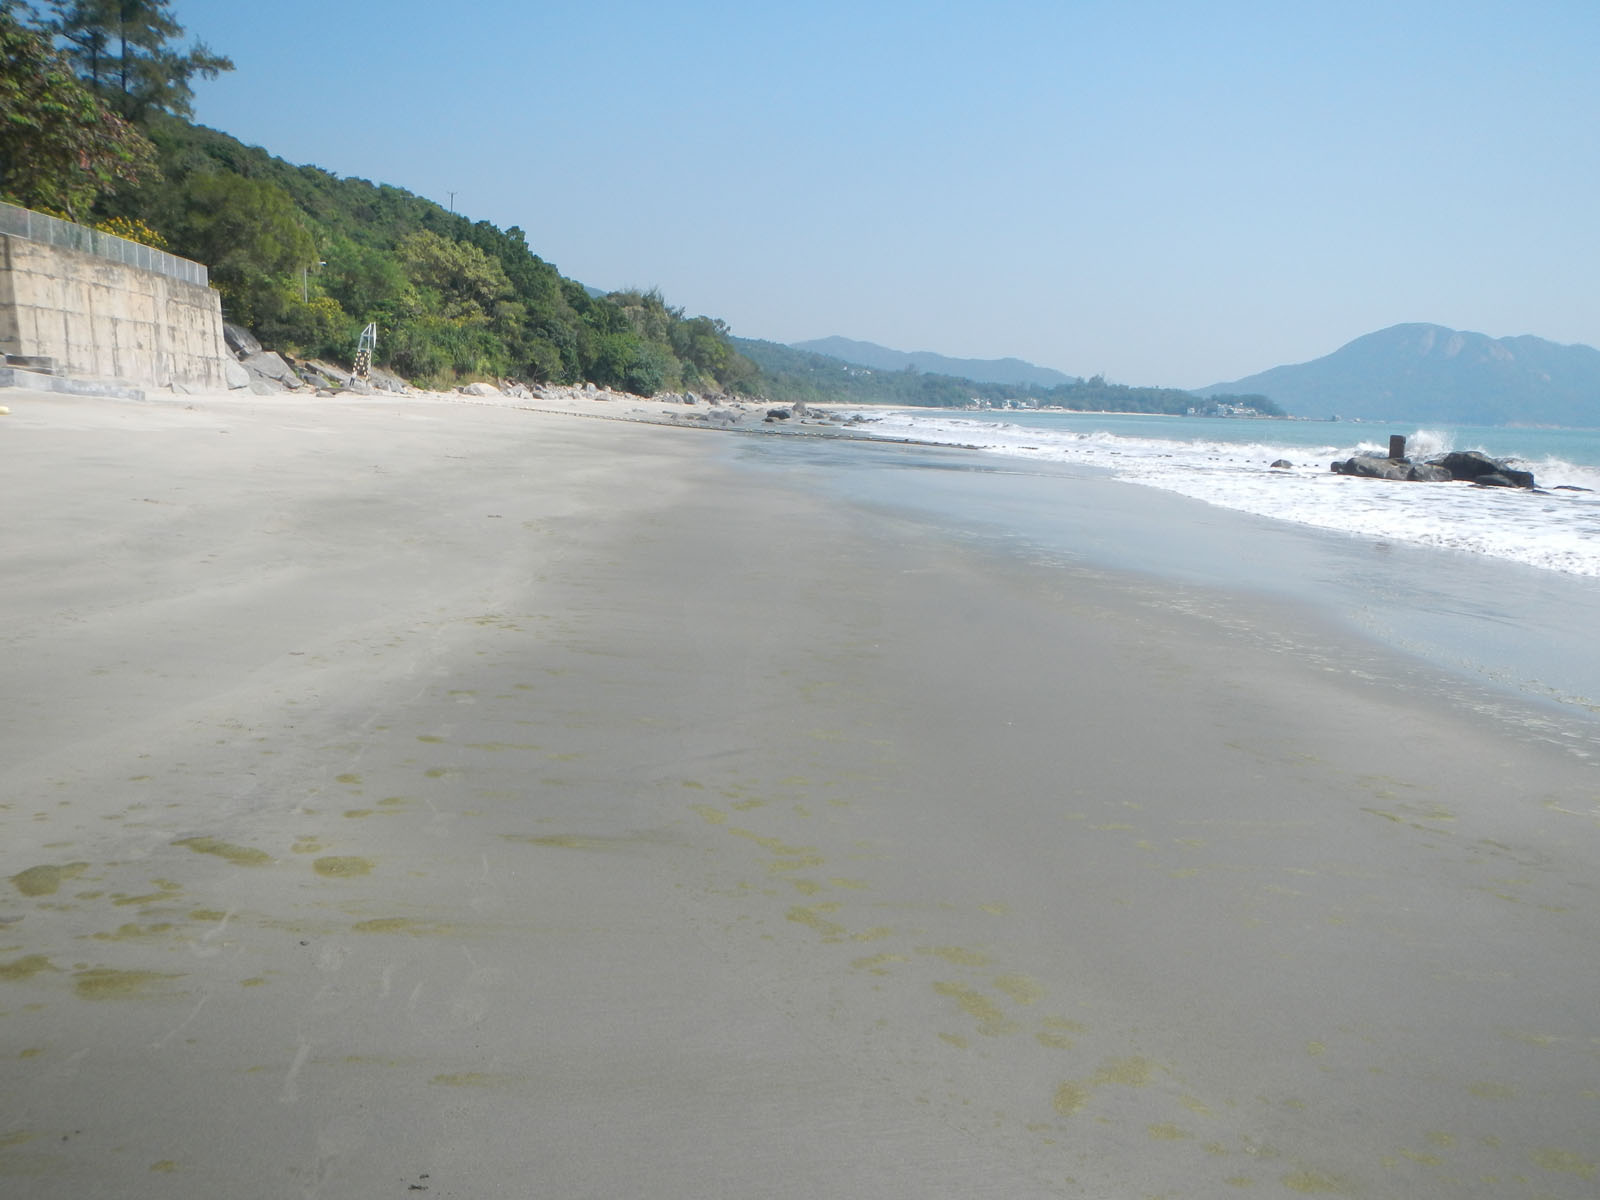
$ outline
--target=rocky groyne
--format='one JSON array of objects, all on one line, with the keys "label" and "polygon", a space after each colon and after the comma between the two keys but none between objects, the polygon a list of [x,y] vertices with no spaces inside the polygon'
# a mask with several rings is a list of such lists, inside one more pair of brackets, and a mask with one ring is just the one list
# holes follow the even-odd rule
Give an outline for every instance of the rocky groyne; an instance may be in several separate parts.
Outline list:
[{"label": "rocky groyne", "polygon": [[1416,462],[1403,455],[1403,439],[1398,439],[1399,446],[1392,445],[1390,455],[1366,454],[1331,463],[1330,468],[1335,474],[1407,482],[1442,482],[1463,481],[1482,486],[1534,489],[1536,485],[1534,475],[1477,451],[1457,451]]}]

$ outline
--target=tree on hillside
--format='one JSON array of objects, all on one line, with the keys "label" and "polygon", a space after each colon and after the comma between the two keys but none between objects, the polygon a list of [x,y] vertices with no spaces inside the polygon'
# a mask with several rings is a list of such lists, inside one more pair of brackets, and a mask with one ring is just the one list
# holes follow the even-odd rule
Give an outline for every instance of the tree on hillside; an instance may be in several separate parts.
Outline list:
[{"label": "tree on hillside", "polygon": [[429,231],[419,231],[401,240],[395,251],[407,277],[423,296],[425,307],[433,313],[453,320],[486,321],[502,315],[504,306],[512,300],[511,284],[500,264],[470,243],[453,241]]},{"label": "tree on hillside", "polygon": [[152,144],[79,82],[66,59],[52,48],[47,34],[22,24],[9,6],[0,6],[0,193],[25,206],[57,209],[77,221],[101,194],[155,173],[155,152]]},{"label": "tree on hillside", "polygon": [[286,192],[273,184],[228,174],[195,174],[186,181],[179,210],[166,217],[163,230],[178,253],[209,264],[211,280],[222,294],[224,308],[230,319],[259,330],[272,321],[281,321],[299,296],[302,270],[315,263],[315,242]]},{"label": "tree on hillside", "polygon": [[520,331],[526,315],[501,264],[470,242],[455,241],[429,230],[419,230],[401,239],[394,253],[416,297],[421,311],[392,332],[388,343],[395,363],[415,375],[434,379],[504,377],[513,366],[507,345]]},{"label": "tree on hillside", "polygon": [[79,75],[129,120],[140,121],[156,110],[187,117],[192,113],[192,79],[197,75],[209,78],[233,69],[233,63],[198,41],[185,51],[175,44],[185,30],[171,14],[168,0],[52,0],[56,16],[50,27],[62,40]]},{"label": "tree on hillside", "polygon": [[348,238],[336,237],[326,248],[326,266],[320,277],[321,287],[362,324],[373,321],[391,331],[402,321],[420,311],[420,299],[392,253],[359,244]]},{"label": "tree on hillside", "polygon": [[[685,382],[701,385],[706,381],[714,382],[723,379],[733,366],[737,356],[727,341],[728,332],[726,324],[719,320],[703,316],[686,320],[679,320],[670,331],[670,340],[675,355],[693,369],[694,378],[686,378]],[[686,377],[691,373],[686,369]]]}]

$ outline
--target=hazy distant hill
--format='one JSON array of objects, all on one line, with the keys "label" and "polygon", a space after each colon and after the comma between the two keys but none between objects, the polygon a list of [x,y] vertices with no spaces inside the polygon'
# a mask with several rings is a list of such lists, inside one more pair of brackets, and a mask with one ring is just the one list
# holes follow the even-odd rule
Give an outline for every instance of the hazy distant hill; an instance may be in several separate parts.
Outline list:
[{"label": "hazy distant hill", "polygon": [[1225,392],[1263,392],[1293,415],[1470,424],[1524,424],[1600,427],[1600,351],[1586,345],[1562,345],[1529,335],[1497,339],[1429,324],[1401,324],[1363,336],[1324,357],[1301,364],[1281,366],[1232,382],[1195,390],[1199,396]]},{"label": "hazy distant hill", "polygon": [[[1032,383],[1016,384],[994,383],[900,367],[880,369],[785,344],[733,337],[730,344],[759,369],[765,396],[788,403],[868,404],[960,408],[975,404],[999,407],[1053,407],[1085,412],[1136,412],[1184,414],[1203,402],[1192,393],[1173,389],[1111,384],[1099,376],[1043,387]],[[1264,395],[1214,397],[1214,403],[1246,407],[1265,415],[1283,415]]]},{"label": "hazy distant hill", "polygon": [[1038,366],[1016,358],[990,360],[953,358],[926,351],[904,352],[890,349],[871,343],[833,336],[791,344],[796,349],[824,355],[879,370],[902,370],[911,365],[922,372],[1006,385],[1032,385],[1048,387],[1074,382],[1074,378],[1054,369]]}]

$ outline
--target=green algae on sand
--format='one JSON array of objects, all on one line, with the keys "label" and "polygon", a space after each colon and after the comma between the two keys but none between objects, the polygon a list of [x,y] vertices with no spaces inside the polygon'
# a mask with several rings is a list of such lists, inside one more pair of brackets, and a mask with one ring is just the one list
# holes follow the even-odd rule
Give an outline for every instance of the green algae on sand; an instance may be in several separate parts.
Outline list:
[{"label": "green algae on sand", "polygon": [[0,982],[15,982],[22,981],[42,972],[58,970],[45,955],[33,954],[16,959],[8,963],[0,963]]},{"label": "green algae on sand", "polygon": [[1280,1177],[1281,1184],[1290,1190],[1309,1195],[1330,1195],[1347,1196],[1355,1194],[1354,1185],[1341,1177],[1307,1169],[1293,1172]]},{"label": "green algae on sand", "polygon": [[973,989],[959,983],[947,982],[935,982],[933,986],[934,991],[943,996],[953,999],[961,1010],[979,1022],[978,1032],[986,1036],[999,1036],[1019,1032],[1020,1027],[1006,1018],[1005,1014],[992,1000]]},{"label": "green algae on sand", "polygon": [[319,875],[331,878],[353,878],[368,875],[373,869],[375,864],[369,859],[353,856],[330,856],[319,858],[313,861],[313,869]]},{"label": "green algae on sand", "polygon": [[22,895],[31,897],[52,895],[57,892],[61,883],[76,877],[88,868],[89,863],[77,862],[62,865],[42,864],[29,868],[10,877],[10,881]]},{"label": "green algae on sand", "polygon": [[191,837],[174,841],[172,845],[185,846],[196,852],[221,857],[239,866],[258,866],[270,864],[273,860],[271,855],[259,849],[237,845],[209,837]]},{"label": "green algae on sand", "polygon": [[351,927],[353,932],[363,933],[386,934],[397,933],[417,936],[446,934],[452,931],[453,927],[445,923],[422,921],[404,917],[388,917],[360,921]]},{"label": "green algae on sand", "polygon": [[125,923],[116,930],[97,932],[87,936],[100,941],[130,941],[162,937],[171,933],[176,928],[171,922],[159,922],[146,926],[141,926],[135,923]]},{"label": "green algae on sand", "polygon": [[1061,1084],[1057,1089],[1053,1099],[1053,1107],[1060,1116],[1071,1116],[1082,1110],[1088,1103],[1090,1096],[1089,1090],[1080,1084],[1068,1081]]},{"label": "green algae on sand", "polygon": [[139,970],[124,970],[96,967],[74,972],[75,987],[81,997],[92,1000],[120,999],[145,994],[148,987],[169,980],[181,978],[181,975]]},{"label": "green algae on sand", "polygon": [[451,1074],[440,1074],[430,1080],[431,1084],[454,1087],[490,1087],[503,1086],[515,1081],[511,1075],[476,1072],[463,1072]]}]

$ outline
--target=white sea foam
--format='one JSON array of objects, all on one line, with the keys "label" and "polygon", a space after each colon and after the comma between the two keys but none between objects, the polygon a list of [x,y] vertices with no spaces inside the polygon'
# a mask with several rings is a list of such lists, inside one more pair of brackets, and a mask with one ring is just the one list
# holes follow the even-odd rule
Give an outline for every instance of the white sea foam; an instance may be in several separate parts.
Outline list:
[{"label": "white sea foam", "polygon": [[[876,435],[966,446],[1015,457],[1098,466],[1124,480],[1173,492],[1225,508],[1367,538],[1407,542],[1491,556],[1573,575],[1600,577],[1600,468],[1551,457],[1512,464],[1534,472],[1541,491],[1475,487],[1469,484],[1403,484],[1333,475],[1328,463],[1362,453],[1387,454],[1387,440],[1294,445],[1269,441],[1230,441],[1222,437],[1165,438],[1159,421],[1150,421],[1150,432],[1109,432],[1082,425],[1031,420],[1026,423],[921,412],[897,412],[873,418],[865,428]],[[1408,451],[1416,460],[1476,445],[1462,444],[1447,431],[1418,430],[1408,436]],[[1317,432],[1300,425],[1293,432],[1314,438]],[[1344,430],[1350,427],[1320,426],[1316,430]],[[1552,490],[1562,487],[1588,488],[1592,491]],[[1294,465],[1273,469],[1280,459]]]}]

